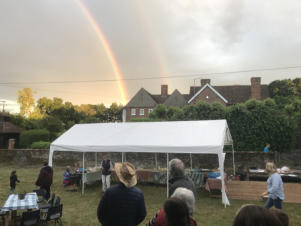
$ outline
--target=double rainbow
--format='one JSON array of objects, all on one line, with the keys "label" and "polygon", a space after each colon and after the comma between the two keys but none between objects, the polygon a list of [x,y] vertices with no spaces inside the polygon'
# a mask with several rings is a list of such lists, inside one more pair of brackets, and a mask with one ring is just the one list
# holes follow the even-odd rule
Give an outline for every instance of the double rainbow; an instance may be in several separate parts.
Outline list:
[{"label": "double rainbow", "polygon": [[116,59],[112,50],[101,29],[92,15],[88,9],[81,1],[82,0],[76,0],[81,9],[86,16],[89,22],[93,28],[103,46],[107,56],[112,66],[113,70],[114,73],[118,81],[118,84],[121,95],[122,103],[126,105],[128,98],[128,96],[126,88],[121,71],[117,63]]}]

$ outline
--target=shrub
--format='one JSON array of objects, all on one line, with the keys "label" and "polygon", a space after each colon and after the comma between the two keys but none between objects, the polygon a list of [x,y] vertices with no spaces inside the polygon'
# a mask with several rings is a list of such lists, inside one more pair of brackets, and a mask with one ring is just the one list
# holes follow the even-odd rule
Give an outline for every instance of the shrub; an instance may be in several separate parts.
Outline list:
[{"label": "shrub", "polygon": [[50,144],[52,143],[45,141],[36,141],[38,142],[33,142],[30,147],[33,149],[48,149],[50,148]]},{"label": "shrub", "polygon": [[44,129],[35,129],[31,130],[23,131],[20,136],[20,146],[28,148],[33,142],[40,141],[49,141],[49,131],[48,131]]}]

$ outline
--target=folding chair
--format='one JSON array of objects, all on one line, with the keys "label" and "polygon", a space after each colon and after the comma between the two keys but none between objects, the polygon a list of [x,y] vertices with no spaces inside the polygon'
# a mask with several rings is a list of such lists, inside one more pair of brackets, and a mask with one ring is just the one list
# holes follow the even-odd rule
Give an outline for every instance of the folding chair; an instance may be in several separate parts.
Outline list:
[{"label": "folding chair", "polygon": [[0,216],[2,220],[3,224],[4,226],[5,224],[5,217],[7,214],[7,212],[2,211],[0,207]]},{"label": "folding chair", "polygon": [[45,223],[47,224],[47,222],[52,221],[54,221],[54,224],[55,226],[57,222],[60,225],[62,225],[62,221],[61,220],[63,208],[63,204],[59,204],[61,205],[51,207],[48,211],[47,216]]},{"label": "folding chair", "polygon": [[40,217],[40,210],[36,210],[34,211],[29,211],[23,212],[20,225],[23,226],[35,225],[39,225]]},{"label": "folding chair", "polygon": [[61,200],[60,196],[57,196],[54,206],[59,206],[61,201]]}]

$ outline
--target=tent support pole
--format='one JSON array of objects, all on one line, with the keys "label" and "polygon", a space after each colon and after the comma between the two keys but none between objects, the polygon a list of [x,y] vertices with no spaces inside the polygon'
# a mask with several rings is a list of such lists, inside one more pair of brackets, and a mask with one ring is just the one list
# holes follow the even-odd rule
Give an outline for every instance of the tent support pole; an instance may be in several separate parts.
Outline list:
[{"label": "tent support pole", "polygon": [[190,153],[190,166],[192,172],[192,153]]},{"label": "tent support pole", "polygon": [[157,153],[155,153],[155,166],[157,170],[158,168],[158,164],[157,157]]},{"label": "tent support pole", "polygon": [[97,151],[95,154],[95,166],[96,168],[98,163],[97,162]]},{"label": "tent support pole", "polygon": [[236,171],[235,167],[234,154],[234,147],[232,142],[232,152],[233,166],[233,175],[235,178],[235,171],[236,173],[235,169]]},{"label": "tent support pole", "polygon": [[83,151],[83,165],[82,169],[83,167],[82,172],[82,196],[84,193],[84,177],[85,169],[84,171],[85,166],[84,165],[85,158],[85,154]]},{"label": "tent support pole", "polygon": [[169,196],[169,155],[167,152],[167,168],[166,166],[167,170],[167,182],[166,180],[167,186],[167,199]]}]

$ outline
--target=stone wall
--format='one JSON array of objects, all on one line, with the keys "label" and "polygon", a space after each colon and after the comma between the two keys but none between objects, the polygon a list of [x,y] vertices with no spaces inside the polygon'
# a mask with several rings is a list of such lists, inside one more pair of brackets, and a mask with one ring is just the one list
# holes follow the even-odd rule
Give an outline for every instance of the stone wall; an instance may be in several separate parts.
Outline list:
[{"label": "stone wall", "polygon": [[[266,161],[276,161],[279,166],[287,165],[288,166],[295,169],[301,169],[301,151],[296,151],[294,152],[278,155],[272,152],[268,153],[258,152],[235,152],[235,161],[236,169],[240,167],[253,167],[264,168]],[[44,160],[48,160],[49,150],[25,149],[13,149],[15,150],[0,149],[0,163],[20,164],[24,165],[35,164],[40,164]],[[167,155],[163,153],[153,154],[155,153],[128,153],[124,156],[126,160],[132,163],[138,168],[156,168],[156,154],[157,156],[157,161],[158,167],[165,168],[167,163],[166,160]],[[218,167],[218,160],[217,155],[209,154],[192,154],[192,168],[201,168],[210,169]],[[76,162],[82,163],[82,153],[72,152],[54,152],[54,165],[72,165]],[[121,153],[85,153],[86,166],[94,166],[95,164],[96,154],[98,165],[104,155],[107,154],[113,162],[119,162],[123,159]],[[183,160],[188,169],[190,166],[190,154],[169,154],[169,159],[175,158],[179,158]],[[226,152],[225,166],[226,170],[231,172],[233,159],[232,158],[232,152]]]}]

